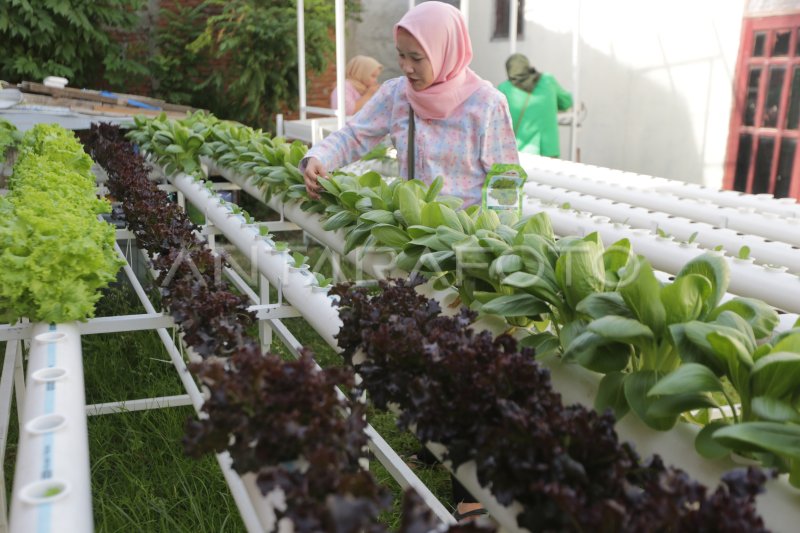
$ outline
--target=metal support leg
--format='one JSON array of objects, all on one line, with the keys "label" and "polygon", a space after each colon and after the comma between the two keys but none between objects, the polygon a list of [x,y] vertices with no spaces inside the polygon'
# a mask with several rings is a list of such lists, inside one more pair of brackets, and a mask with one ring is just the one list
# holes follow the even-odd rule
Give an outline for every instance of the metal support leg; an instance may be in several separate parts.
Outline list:
[{"label": "metal support leg", "polygon": [[[19,341],[8,341],[6,344],[5,354],[0,381],[0,457],[5,465],[5,456],[9,425],[11,414],[11,404],[15,373],[15,367],[20,347]],[[0,533],[4,533],[8,531],[8,511],[6,505],[6,501],[5,480],[0,485]],[[18,412],[20,403],[18,398],[17,405]]]},{"label": "metal support leg", "polygon": [[[270,350],[272,342],[272,329],[265,320],[259,320],[259,334],[262,352],[267,352]],[[269,281],[263,274],[259,274],[259,296],[260,304],[270,304],[270,293],[269,295],[270,285]]]},{"label": "metal support leg", "polygon": [[24,373],[22,341],[17,342],[14,372],[14,384],[19,427],[22,427],[24,422],[21,407],[23,404],[25,393],[25,378]]}]

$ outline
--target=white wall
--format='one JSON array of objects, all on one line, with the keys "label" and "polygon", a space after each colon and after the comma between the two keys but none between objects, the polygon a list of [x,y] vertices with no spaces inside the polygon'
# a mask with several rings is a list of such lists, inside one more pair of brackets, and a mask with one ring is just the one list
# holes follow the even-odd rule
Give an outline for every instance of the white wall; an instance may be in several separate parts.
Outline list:
[{"label": "white wall", "polygon": [[[580,5],[579,92],[589,112],[577,136],[581,162],[721,187],[732,97],[733,79],[739,46],[744,0],[525,0],[525,36],[517,44],[517,51],[526,54],[538,69],[552,73],[566,89],[575,90],[572,68],[572,38]],[[510,51],[508,41],[491,41],[494,0],[475,0],[470,3],[470,28],[475,56],[472,66],[475,71],[496,84],[505,79],[504,61]],[[562,157],[568,156],[568,130],[562,127]]]},{"label": "white wall", "polygon": [[385,67],[379,78],[380,82],[401,75],[397,60],[397,56],[393,39],[393,26],[401,18],[408,8],[408,0],[362,0],[362,22],[348,24],[347,31],[346,55],[348,59],[356,55],[367,55],[375,58]]},{"label": "white wall", "polygon": [[[526,54],[538,69],[552,73],[566,89],[574,91],[572,59],[573,32],[580,21],[579,93],[588,113],[577,135],[581,162],[717,187],[721,187],[735,72],[745,0],[525,0],[525,35],[517,44],[517,51]],[[372,55],[386,67],[380,80],[399,76],[391,29],[408,7],[408,0],[363,0],[362,23],[348,25],[347,58],[357,54]],[[509,53],[508,40],[492,41],[491,34],[494,24],[494,0],[470,0],[469,22],[474,52],[472,67],[478,74],[497,85],[506,78],[504,63]],[[562,157],[569,157],[570,127],[561,127]]]}]

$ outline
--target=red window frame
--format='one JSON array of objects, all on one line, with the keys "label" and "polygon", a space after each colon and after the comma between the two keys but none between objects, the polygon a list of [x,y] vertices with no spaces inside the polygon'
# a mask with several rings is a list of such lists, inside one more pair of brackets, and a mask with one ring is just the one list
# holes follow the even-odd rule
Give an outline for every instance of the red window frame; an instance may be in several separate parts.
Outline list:
[{"label": "red window frame", "polygon": [[[797,14],[744,19],[742,28],[741,43],[734,84],[735,89],[733,107],[731,115],[723,184],[725,189],[733,189],[735,180],[740,145],[740,134],[752,134],[752,143],[747,169],[745,192],[753,192],[756,163],[759,158],[759,140],[766,137],[774,138],[770,163],[769,181],[765,192],[774,193],[781,149],[782,139],[794,139],[796,144],[787,196],[800,199],[800,126],[796,129],[785,129],[794,68],[800,68],[800,13]],[[785,70],[779,105],[776,127],[766,127],[762,126],[771,67],[784,66]],[[753,125],[749,126],[743,124],[746,110],[748,83],[752,67],[761,67]],[[778,30],[787,30],[790,34],[788,56],[771,56]],[[766,33],[763,56],[753,57],[755,37],[759,33]]]}]

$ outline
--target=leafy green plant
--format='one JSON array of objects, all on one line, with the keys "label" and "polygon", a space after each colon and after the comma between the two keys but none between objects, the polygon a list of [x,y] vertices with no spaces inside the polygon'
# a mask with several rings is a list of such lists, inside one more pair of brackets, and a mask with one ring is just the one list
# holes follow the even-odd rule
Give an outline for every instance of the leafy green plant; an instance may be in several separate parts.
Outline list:
[{"label": "leafy green plant", "polygon": [[[790,483],[800,487],[800,419],[800,335],[797,328],[782,333],[766,342],[777,322],[777,316],[760,301],[742,298],[728,301],[714,311],[714,321],[707,323],[695,321],[671,327],[672,336],[680,346],[684,364],[657,384],[648,394],[672,398],[695,394],[716,394],[724,397],[728,410],[720,410],[721,418],[708,421],[696,439],[696,447],[703,456],[717,457],[733,451],[756,459],[790,474]],[[735,396],[727,391],[731,385]]]},{"label": "leafy green plant", "polygon": [[64,76],[75,86],[89,86],[102,75],[114,87],[124,88],[129,85],[131,78],[142,77],[147,74],[146,68],[134,58],[131,47],[117,42],[110,36],[113,31],[129,31],[134,29],[138,21],[137,11],[145,4],[144,0],[110,0],[102,2],[74,2],[66,0],[48,0],[38,1],[20,0],[3,3],[0,13],[0,42],[4,43],[3,60],[0,64],[0,79],[15,81],[29,80],[40,81],[49,75]]},{"label": "leafy green plant", "polygon": [[523,508],[517,516],[517,525],[529,531],[679,531],[717,527],[720,515],[729,518],[731,530],[764,531],[755,508],[755,495],[767,476],[757,469],[733,471],[723,476],[724,486],[712,493],[690,479],[688,474],[666,467],[658,457],[642,462],[631,445],[618,440],[611,414],[600,414],[579,405],[565,406],[551,386],[549,372],[539,367],[528,350],[517,351],[516,343],[508,334],[494,338],[488,331],[474,332],[469,325],[475,314],[462,309],[456,316],[443,317],[438,302],[426,299],[415,291],[416,280],[380,280],[378,295],[370,288],[341,284],[333,288],[343,325],[336,337],[346,362],[353,365],[363,380],[359,387],[367,391],[376,408],[385,409],[390,405],[401,411],[397,424],[413,430],[422,442],[437,442],[447,447],[447,457],[455,467],[471,459],[478,477],[503,505],[518,504]]},{"label": "leafy green plant", "polygon": [[389,145],[381,143],[360,158],[362,161],[373,160],[382,160],[393,159],[387,154],[391,148]]},{"label": "leafy green plant", "polygon": [[282,252],[286,251],[290,248],[288,242],[284,241],[275,241],[274,246],[275,250]]},{"label": "leafy green plant", "polygon": [[157,52],[148,58],[148,64],[153,83],[153,95],[172,103],[191,105],[215,110],[213,96],[197,86],[205,78],[202,69],[208,58],[203,54],[187,49],[187,44],[195,40],[201,34],[206,18],[202,4],[191,6],[176,2],[171,4],[170,9],[163,8],[158,12],[161,23],[155,30],[154,38]]},{"label": "leafy green plant", "polygon": [[[180,121],[169,120],[164,112],[154,119],[148,119],[141,117],[134,117],[136,128],[132,130],[126,135],[130,140],[138,145],[142,151],[151,155],[162,165],[165,173],[170,174],[181,171],[200,179],[202,174],[199,158],[202,155],[210,155],[211,151],[205,142],[210,130],[219,119],[199,111]],[[209,190],[213,190],[213,185],[206,181],[205,185]]]},{"label": "leafy green plant", "polygon": [[749,247],[745,245],[740,248],[738,252],[737,257],[744,260],[749,258],[750,256],[750,249]]},{"label": "leafy green plant", "polygon": [[309,258],[300,252],[292,252],[292,259],[293,261],[292,266],[295,268],[301,268],[304,266],[309,266],[305,263]]},{"label": "leafy green plant", "polygon": [[95,197],[94,175],[89,171],[92,161],[71,133],[56,125],[37,125],[25,135],[20,146],[20,154],[9,182],[10,194],[0,198],[0,322],[14,322],[22,316],[36,321],[57,322],[81,320],[93,315],[95,302],[100,298],[99,289],[114,280],[122,262],[114,252],[114,228],[97,219],[97,215],[110,210],[108,203]]},{"label": "leafy green plant", "polygon": [[598,409],[612,408],[619,419],[630,410],[651,427],[664,430],[673,426],[682,412],[692,409],[717,406],[715,402],[704,395],[687,395],[669,400],[647,395],[651,388],[664,376],[680,365],[680,350],[669,329],[694,320],[712,320],[720,299],[727,289],[729,274],[725,260],[716,254],[704,254],[685,265],[671,284],[661,286],[648,262],[639,256],[622,269],[617,292],[609,294],[600,293],[588,294],[576,308],[591,319],[580,334],[568,344],[565,359],[576,361],[590,369],[603,374],[595,404]]},{"label": "leafy green plant", "polygon": [[315,272],[314,275],[317,286],[321,288],[330,287],[333,278],[326,277],[322,274]]},{"label": "leafy green plant", "polygon": [[4,162],[6,158],[6,152],[22,139],[22,132],[18,131],[16,127],[5,119],[0,118],[0,163]]}]

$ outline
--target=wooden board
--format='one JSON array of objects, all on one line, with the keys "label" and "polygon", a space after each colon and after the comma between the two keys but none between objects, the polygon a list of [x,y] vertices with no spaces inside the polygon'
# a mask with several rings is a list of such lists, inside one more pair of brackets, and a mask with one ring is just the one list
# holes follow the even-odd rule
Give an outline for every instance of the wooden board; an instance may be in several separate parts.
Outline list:
[{"label": "wooden board", "polygon": [[185,113],[171,111],[153,110],[119,106],[113,106],[99,104],[90,106],[83,105],[81,106],[76,105],[70,106],[71,110],[87,114],[119,115],[130,116],[142,115],[152,117],[159,116],[163,111],[168,117],[180,119],[185,118]]},{"label": "wooden board", "polygon": [[18,85],[21,90],[41,94],[47,94],[55,97],[68,98],[72,98],[82,100],[89,100],[118,105],[120,99],[101,95],[99,91],[72,88],[68,87],[62,88],[49,87],[38,83],[24,81]]},{"label": "wooden board", "polygon": [[114,106],[123,106],[127,108],[126,114],[143,114],[151,116],[159,115],[153,110],[148,110],[129,104],[127,100],[133,100],[160,108],[167,112],[177,112],[181,114],[181,119],[188,112],[193,112],[198,110],[190,106],[168,103],[161,99],[138,95],[114,93],[114,97],[101,95],[99,91],[84,89],[78,89],[69,87],[61,88],[49,87],[35,82],[23,81],[17,86],[26,94],[46,95],[60,101],[69,102],[71,106],[77,102],[99,102],[103,104]]}]

